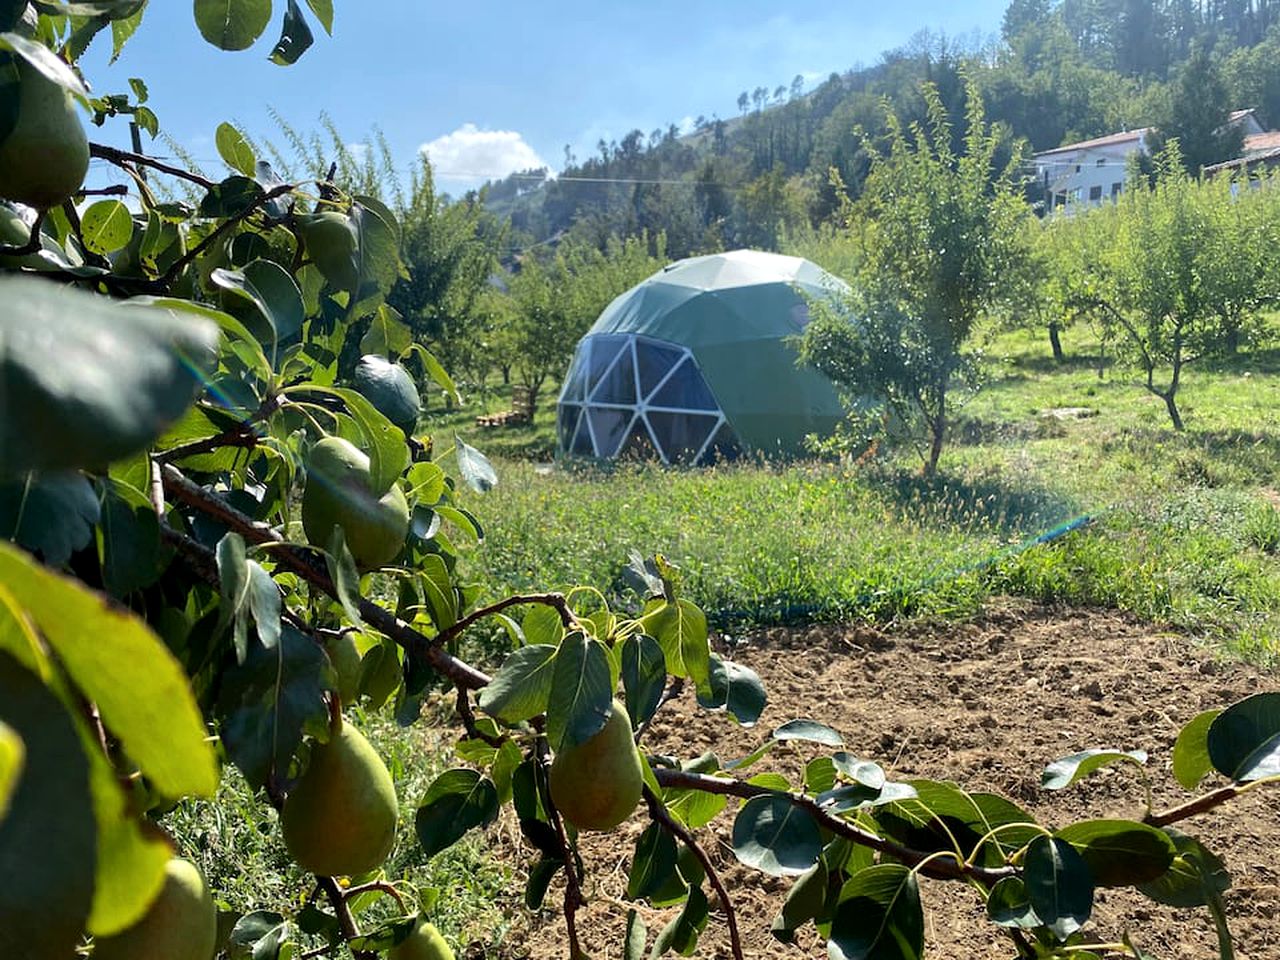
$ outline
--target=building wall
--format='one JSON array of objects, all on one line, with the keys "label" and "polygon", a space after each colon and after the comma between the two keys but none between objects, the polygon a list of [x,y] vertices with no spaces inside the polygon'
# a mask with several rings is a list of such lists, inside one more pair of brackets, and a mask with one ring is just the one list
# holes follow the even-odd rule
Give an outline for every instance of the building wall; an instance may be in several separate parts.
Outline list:
[{"label": "building wall", "polygon": [[1117,196],[1123,189],[1129,156],[1144,149],[1144,140],[1140,138],[1122,143],[1039,156],[1036,160],[1038,179],[1044,193],[1046,213],[1052,197],[1052,209],[1076,206],[1096,206]]}]

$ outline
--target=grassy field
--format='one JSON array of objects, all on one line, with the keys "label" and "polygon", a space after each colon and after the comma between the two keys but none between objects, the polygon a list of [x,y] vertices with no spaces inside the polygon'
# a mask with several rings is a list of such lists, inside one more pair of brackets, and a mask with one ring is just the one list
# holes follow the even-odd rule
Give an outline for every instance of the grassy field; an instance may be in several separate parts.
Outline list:
[{"label": "grassy field", "polygon": [[[553,414],[548,401],[533,427],[478,430],[470,412],[430,424],[439,435],[456,430],[499,460],[501,484],[471,505],[491,530],[487,543],[468,557],[467,570],[499,592],[588,584],[623,602],[620,570],[629,550],[660,552],[682,568],[685,588],[722,630],[743,631],[755,625],[822,620],[970,616],[992,592],[1112,607],[1172,626],[1250,659],[1269,660],[1280,653],[1280,500],[1272,489],[1280,455],[1280,350],[1262,350],[1190,370],[1182,396],[1186,433],[1171,430],[1161,401],[1142,390],[1130,372],[1107,367],[1100,378],[1095,345],[1085,329],[1067,335],[1068,363],[1055,365],[1043,339],[1023,331],[998,337],[986,348],[993,366],[987,386],[963,408],[938,478],[923,481],[906,452],[870,467],[828,462],[727,465],[704,471],[639,467],[547,469]],[[1080,419],[1060,419],[1050,411],[1081,407]]]}]

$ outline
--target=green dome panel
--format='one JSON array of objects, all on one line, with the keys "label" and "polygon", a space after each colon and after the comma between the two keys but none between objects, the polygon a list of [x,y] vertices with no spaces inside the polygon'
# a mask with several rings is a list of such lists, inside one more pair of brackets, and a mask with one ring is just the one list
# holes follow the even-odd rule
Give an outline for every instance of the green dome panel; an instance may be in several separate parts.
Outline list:
[{"label": "green dome panel", "polygon": [[560,451],[606,458],[635,449],[642,440],[668,462],[705,460],[736,448],[784,455],[801,451],[804,435],[830,433],[845,414],[836,388],[817,371],[799,368],[793,342],[809,322],[809,298],[837,300],[849,291],[845,283],[803,258],[745,250],[678,261],[618,297],[605,309],[579,345],[560,395]]}]

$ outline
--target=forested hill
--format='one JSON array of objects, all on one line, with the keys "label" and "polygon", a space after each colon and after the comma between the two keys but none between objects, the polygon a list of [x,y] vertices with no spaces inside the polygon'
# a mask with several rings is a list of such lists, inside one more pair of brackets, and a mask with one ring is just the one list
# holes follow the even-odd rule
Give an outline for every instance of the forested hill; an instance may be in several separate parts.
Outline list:
[{"label": "forested hill", "polygon": [[1280,0],[1012,0],[997,38],[963,42],[922,31],[905,47],[885,53],[876,64],[833,75],[808,92],[800,78],[760,78],[771,83],[741,94],[732,117],[699,117],[695,132],[682,136],[675,126],[646,133],[636,129],[618,142],[600,142],[596,156],[573,159],[557,179],[545,179],[545,171],[527,171],[488,185],[488,203],[495,214],[510,216],[517,240],[527,244],[567,234],[598,245],[610,237],[665,231],[672,256],[732,246],[776,247],[781,233],[822,223],[840,202],[827,171],[837,168],[849,194],[856,195],[870,163],[864,140],[885,130],[884,100],[908,123],[923,116],[920,82],[935,82],[952,117],[962,115],[964,74],[972,77],[983,91],[989,119],[1003,125],[1010,151],[1022,140],[1033,151],[1137,126],[1155,126],[1182,139],[1189,159],[1215,148],[1204,141],[1234,108],[1255,108],[1264,127],[1280,126]]}]

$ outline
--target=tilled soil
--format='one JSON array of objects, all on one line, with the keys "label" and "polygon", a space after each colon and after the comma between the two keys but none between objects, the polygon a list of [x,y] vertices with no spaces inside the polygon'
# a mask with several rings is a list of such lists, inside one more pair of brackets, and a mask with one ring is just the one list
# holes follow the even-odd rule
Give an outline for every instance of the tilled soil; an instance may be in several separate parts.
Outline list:
[{"label": "tilled soil", "polygon": [[[646,740],[646,750],[691,758],[713,749],[723,761],[749,754],[777,725],[799,716],[820,720],[842,732],[849,752],[878,761],[894,779],[928,777],[1005,795],[1049,826],[1098,817],[1142,817],[1143,789],[1132,772],[1108,768],[1056,794],[1039,788],[1042,767],[1056,758],[1093,747],[1147,750],[1157,809],[1175,806],[1189,799],[1169,773],[1172,746],[1179,728],[1199,712],[1280,685],[1280,679],[1246,666],[1218,662],[1186,640],[1105,611],[1055,609],[1007,601],[976,622],[960,625],[912,625],[886,630],[854,625],[769,630],[734,641],[726,654],[761,674],[770,701],[756,728],[743,729],[724,716],[697,709],[691,692],[664,707]],[[1239,960],[1280,960],[1280,788],[1259,790],[1178,826],[1224,859],[1235,880],[1226,900]],[[1118,940],[1124,931],[1157,960],[1204,960],[1218,956],[1213,924],[1206,911],[1169,909],[1128,890],[1101,890],[1088,931],[1102,940]],[[734,900],[748,957],[826,957],[825,947],[810,924],[794,946],[778,943],[768,931],[790,884],[738,866],[727,843],[736,803],[700,834]],[[584,947],[596,958],[620,957],[627,903],[622,900],[634,842],[645,823],[639,814],[612,835],[583,837],[590,905],[577,914]],[[959,884],[922,881],[928,957],[1006,960],[1014,955],[1007,939],[987,921],[977,895]],[[558,881],[539,914],[520,916],[496,956],[539,960],[567,957]],[[804,763],[823,748],[777,749],[751,771],[781,771],[797,782]],[[529,859],[512,824],[500,824],[491,834],[497,853],[509,857],[520,882]],[[712,895],[712,915],[696,956],[730,957],[723,915]],[[652,938],[676,911],[639,908]],[[495,956],[475,943],[468,957]]]}]

